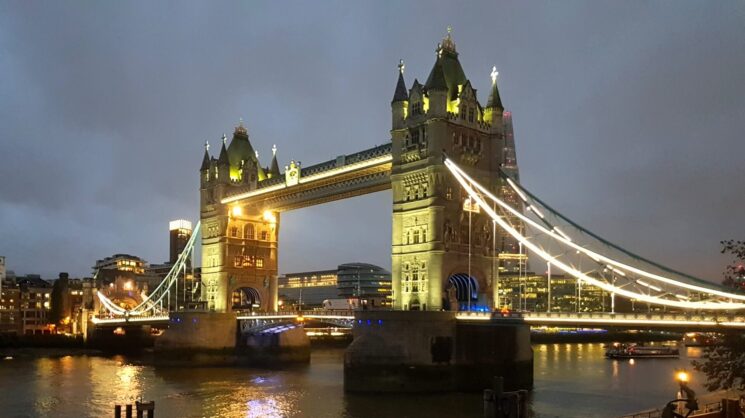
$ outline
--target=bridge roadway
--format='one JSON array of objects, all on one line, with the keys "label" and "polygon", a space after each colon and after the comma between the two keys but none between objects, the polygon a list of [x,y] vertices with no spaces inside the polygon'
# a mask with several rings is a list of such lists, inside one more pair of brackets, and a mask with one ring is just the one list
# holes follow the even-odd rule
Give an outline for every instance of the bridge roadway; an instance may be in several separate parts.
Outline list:
[{"label": "bridge roadway", "polygon": [[[482,312],[461,312],[455,315],[457,321],[478,323],[485,322],[524,323],[533,326],[556,326],[569,327],[671,329],[680,330],[703,331],[745,330],[745,314],[731,315],[699,314],[656,314],[634,313],[554,313],[534,312],[512,313],[507,314]],[[298,312],[258,313],[236,313],[236,320],[241,321],[243,329],[261,328],[267,325],[291,322],[317,322],[342,327],[352,327],[354,319],[354,311],[304,311]],[[93,318],[92,322],[97,326],[116,326],[128,323],[157,324],[165,324],[169,322],[169,318],[165,316],[155,316],[151,317],[107,318]]]}]

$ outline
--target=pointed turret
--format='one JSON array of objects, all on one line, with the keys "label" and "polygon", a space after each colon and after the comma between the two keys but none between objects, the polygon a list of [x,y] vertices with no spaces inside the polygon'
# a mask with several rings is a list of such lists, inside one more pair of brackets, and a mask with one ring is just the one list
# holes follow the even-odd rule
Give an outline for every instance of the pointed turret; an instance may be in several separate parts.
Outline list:
[{"label": "pointed turret", "polygon": [[277,150],[277,149],[276,145],[273,145],[272,150],[273,156],[270,167],[269,167],[267,175],[270,178],[278,177],[280,174],[279,167],[276,154]]},{"label": "pointed turret", "polygon": [[399,74],[398,79],[393,98],[392,103],[400,102],[408,100],[408,92],[403,75],[405,66],[403,60],[400,60],[398,67],[399,69]]},{"label": "pointed turret", "polygon": [[502,117],[504,110],[497,84],[497,80],[498,72],[494,66],[490,75],[491,76],[492,84],[491,90],[487,104],[484,110],[484,121],[491,125],[491,130],[494,132],[502,133],[503,127]]},{"label": "pointed turret", "polygon": [[437,55],[437,60],[425,84],[429,88],[430,84],[436,85],[441,89],[442,80],[434,80],[439,76],[438,72],[441,70],[449,94],[447,99],[452,100],[457,99],[459,92],[459,86],[465,85],[466,77],[462,67],[459,61],[455,43],[452,38],[452,29],[448,26],[448,32],[436,49]]},{"label": "pointed turret", "polygon": [[209,170],[210,166],[209,144],[210,143],[206,142],[205,141],[205,151],[202,164],[200,170],[200,171],[204,172]]},{"label": "pointed turret", "polygon": [[222,140],[222,144],[219,156],[217,160],[217,173],[216,177],[219,183],[230,183],[230,167],[226,145],[226,138],[223,134]]},{"label": "pointed turret", "polygon": [[218,159],[218,166],[229,166],[229,161],[228,154],[226,146],[226,143],[227,139],[225,135],[223,135],[222,140],[222,144]]},{"label": "pointed turret", "polygon": [[398,66],[399,72],[397,84],[391,104],[392,124],[392,130],[403,128],[404,122],[408,115],[409,95],[405,83],[403,75],[405,66],[403,60],[400,60]]},{"label": "pointed turret", "polygon": [[497,84],[497,79],[498,73],[495,65],[492,69],[491,77],[492,79],[492,85],[487,105],[488,108],[497,108],[504,109],[499,92]]},{"label": "pointed turret", "polygon": [[427,91],[448,91],[448,85],[446,80],[441,56],[438,56],[436,61],[425,84]]}]

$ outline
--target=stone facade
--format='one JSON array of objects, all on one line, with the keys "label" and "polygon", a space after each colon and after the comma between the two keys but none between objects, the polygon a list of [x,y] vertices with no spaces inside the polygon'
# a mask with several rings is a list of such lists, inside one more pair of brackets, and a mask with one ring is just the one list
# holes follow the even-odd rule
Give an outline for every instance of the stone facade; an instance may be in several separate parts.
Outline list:
[{"label": "stone facade", "polygon": [[209,309],[219,312],[227,312],[235,310],[250,310],[277,311],[277,241],[279,233],[279,214],[255,205],[241,203],[227,204],[221,202],[233,188],[256,189],[259,182],[279,174],[275,157],[271,168],[265,169],[260,166],[256,155],[249,141],[247,130],[242,123],[235,130],[229,148],[224,137],[218,160],[210,157],[206,149],[200,172],[201,181],[202,263],[202,300],[206,302]]},{"label": "stone facade", "polygon": [[[236,128],[229,146],[225,137],[217,160],[206,151],[201,168],[202,269],[203,299],[210,309],[220,312],[242,309],[277,311],[277,255],[280,212],[392,188],[392,308],[402,310],[462,310],[464,302],[494,309],[495,287],[491,285],[501,270],[516,270],[524,266],[525,259],[516,242],[497,228],[485,214],[466,210],[466,195],[444,164],[444,157],[450,157],[478,181],[509,202],[519,207],[519,200],[501,179],[499,170],[516,179],[518,175],[510,113],[504,111],[493,71],[491,91],[486,106],[481,105],[459,62],[455,44],[449,33],[438,47],[436,61],[424,86],[416,80],[408,90],[403,79],[403,62],[391,106],[392,116],[391,143],[305,168],[292,161],[281,175],[275,155],[270,167],[262,167],[242,124]],[[520,227],[516,219],[509,220]]]},{"label": "stone facade", "polygon": [[[517,174],[513,143],[505,142],[505,127],[512,142],[511,123],[507,126],[494,72],[489,100],[484,108],[478,101],[476,91],[466,77],[459,62],[455,45],[449,33],[438,47],[436,61],[424,86],[416,80],[407,92],[403,76],[403,63],[392,104],[392,144],[393,166],[391,177],[393,193],[392,265],[394,308],[404,310],[425,310],[458,309],[449,302],[448,289],[455,287],[450,278],[456,275],[472,277],[479,296],[471,295],[472,303],[493,307],[493,278],[498,277],[499,253],[515,252],[518,248],[506,234],[494,229],[488,215],[464,210],[467,196],[445,166],[444,159],[449,157],[466,170],[471,176],[496,194],[509,194],[510,190],[503,186],[498,173],[499,167],[509,161],[512,174]],[[459,290],[458,301],[467,301],[468,295]],[[503,269],[512,267],[501,262]],[[469,239],[471,252],[469,269]],[[493,243],[495,233],[499,234]]]}]

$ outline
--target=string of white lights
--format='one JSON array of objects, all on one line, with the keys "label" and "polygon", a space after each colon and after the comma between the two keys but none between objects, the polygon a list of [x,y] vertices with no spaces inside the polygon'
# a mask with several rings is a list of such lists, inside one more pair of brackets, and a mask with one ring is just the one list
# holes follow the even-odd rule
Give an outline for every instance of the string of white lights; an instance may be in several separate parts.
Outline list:
[{"label": "string of white lights", "polygon": [[[624,268],[628,271],[635,273],[653,280],[667,283],[677,287],[682,287],[688,289],[715,295],[731,299],[745,300],[745,295],[726,292],[719,290],[687,283],[646,271],[615,260],[596,252],[591,251],[581,246],[581,251],[598,262],[605,261],[619,268]],[[527,197],[512,180],[508,178],[507,182],[518,194],[525,203],[529,204]],[[552,229],[562,236],[563,241],[572,241],[571,238],[554,225]],[[625,276],[624,271],[616,269],[615,272]],[[486,190],[478,185],[479,190]],[[493,199],[493,195],[489,194],[489,197]],[[562,215],[558,214],[559,217],[564,218]],[[510,206],[509,210],[514,211]],[[520,213],[521,218],[525,219]],[[572,247],[579,248],[575,245]],[[675,295],[677,297],[682,295]],[[658,266],[664,269],[664,267]]]},{"label": "string of white lights", "polygon": [[[556,233],[549,231],[496,197],[475,181],[449,159],[446,159],[445,164],[467,192],[487,214],[512,236],[542,258],[569,274],[609,292],[618,294],[629,298],[656,304],[691,309],[713,309],[717,310],[732,309],[745,309],[745,304],[730,302],[698,302],[671,300],[641,293],[632,292],[601,281],[589,276],[557,259],[528,240],[508,223],[503,220],[483,199],[481,194],[475,192],[472,186],[474,186],[496,203],[532,226],[543,230],[551,236],[580,251],[620,268],[628,267],[633,270],[639,270],[632,267],[623,265],[602,255],[593,252],[575,244]],[[743,299],[744,296],[720,292],[723,296],[733,299]],[[696,290],[713,294],[712,290],[695,286]],[[684,285],[682,283],[667,279],[674,285]]]},{"label": "string of white lights", "polygon": [[109,298],[100,291],[97,294],[99,299],[107,310],[117,315],[141,316],[155,309],[170,292],[170,288],[175,285],[179,273],[185,266],[194,248],[201,225],[201,221],[198,221],[189,240],[187,242],[183,250],[179,255],[176,261],[166,276],[150,294],[144,297],[140,303],[131,309],[124,309],[118,306]]}]

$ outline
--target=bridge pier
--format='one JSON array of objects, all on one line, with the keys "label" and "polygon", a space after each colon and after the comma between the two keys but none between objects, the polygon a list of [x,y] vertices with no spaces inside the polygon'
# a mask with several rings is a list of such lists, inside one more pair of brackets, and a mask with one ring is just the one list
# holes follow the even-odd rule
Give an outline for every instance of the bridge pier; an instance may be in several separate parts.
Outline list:
[{"label": "bridge pier", "polygon": [[156,340],[154,350],[156,365],[225,366],[237,365],[256,366],[293,362],[307,362],[310,358],[310,344],[301,327],[271,334],[258,334],[254,335],[250,332],[241,332],[235,313],[203,312],[171,312],[169,328]]},{"label": "bridge pier", "polygon": [[529,326],[522,324],[497,324],[486,322],[478,324],[456,322],[456,312],[410,311],[360,311],[355,313],[353,332],[354,340],[345,353],[344,370],[344,380],[345,390],[351,392],[433,392],[457,390],[476,391],[491,387],[494,376],[504,376],[505,390],[530,389],[533,383],[533,361]]}]

